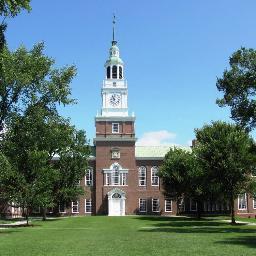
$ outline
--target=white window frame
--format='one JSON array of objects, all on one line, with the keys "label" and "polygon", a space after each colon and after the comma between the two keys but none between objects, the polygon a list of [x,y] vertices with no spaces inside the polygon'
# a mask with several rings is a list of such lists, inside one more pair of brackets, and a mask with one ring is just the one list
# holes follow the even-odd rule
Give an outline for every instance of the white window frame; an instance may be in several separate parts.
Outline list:
[{"label": "white window frame", "polygon": [[[158,172],[158,168],[157,166],[153,166],[151,169],[151,186],[159,186],[159,177],[156,173]],[[158,180],[157,181],[157,182],[154,181]],[[158,184],[155,184],[156,183]]]},{"label": "white window frame", "polygon": [[85,179],[85,186],[91,186],[89,187],[93,186],[93,170],[92,168],[88,168],[86,172]]},{"label": "white window frame", "polygon": [[[85,213],[92,213],[92,199],[85,199]],[[87,207],[90,207],[90,211],[87,211]]]},{"label": "white window frame", "polygon": [[61,211],[61,203],[59,203],[59,213],[66,213],[66,205],[67,204],[63,203],[63,207],[64,211]]},{"label": "white window frame", "polygon": [[[172,200],[170,199],[165,199],[165,212],[172,212]],[[170,206],[170,210],[167,209],[168,203]]]},{"label": "white window frame", "polygon": [[[194,212],[197,211],[197,203],[192,199],[190,199],[190,211]],[[192,206],[193,204],[195,207],[194,209]]]},{"label": "white window frame", "polygon": [[[159,198],[152,198],[152,212],[160,212],[160,205]],[[154,203],[157,203],[157,206],[158,210],[154,210]]]},{"label": "white window frame", "polygon": [[[238,210],[247,210],[247,195],[245,192],[244,194],[240,194],[238,197]],[[244,200],[245,205],[243,206],[246,206],[241,208],[240,205],[240,201],[242,205],[243,202]],[[242,197],[243,195],[243,199]]]},{"label": "white window frame", "polygon": [[254,197],[253,200],[253,209],[256,209],[256,197]]},{"label": "white window frame", "polygon": [[[148,212],[147,211],[147,199],[143,198],[139,198],[139,212],[144,213]],[[145,209],[143,210],[141,210],[141,206],[144,204],[141,202],[144,202]]]},{"label": "white window frame", "polygon": [[[77,201],[73,202],[75,201],[72,201],[72,206],[71,204],[72,212],[73,213],[79,213],[79,202]],[[75,210],[72,208],[77,207],[77,211],[73,211]]]},{"label": "white window frame", "polygon": [[[139,186],[146,186],[147,180],[147,168],[144,166],[140,166],[138,172]],[[144,175],[142,175],[142,172],[144,172]]]},{"label": "white window frame", "polygon": [[127,186],[127,181],[128,173],[126,169],[125,171],[118,165],[114,165],[112,169],[104,173],[105,177],[104,176],[105,182],[104,186]]},{"label": "white window frame", "polygon": [[117,134],[120,133],[120,124],[118,123],[112,123],[112,132],[113,134]]}]

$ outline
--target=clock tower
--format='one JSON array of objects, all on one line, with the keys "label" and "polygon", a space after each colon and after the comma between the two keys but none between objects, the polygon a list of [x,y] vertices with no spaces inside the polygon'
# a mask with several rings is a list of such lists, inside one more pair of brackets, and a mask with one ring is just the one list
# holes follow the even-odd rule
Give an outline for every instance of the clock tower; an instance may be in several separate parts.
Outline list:
[{"label": "clock tower", "polygon": [[131,178],[136,169],[135,156],[135,143],[136,141],[134,128],[135,116],[129,115],[128,108],[128,88],[124,73],[124,63],[121,58],[119,48],[115,39],[115,19],[113,22],[113,37],[109,52],[109,56],[105,64],[105,78],[102,85],[101,91],[102,103],[101,112],[95,117],[96,135],[94,139],[94,144],[96,149],[95,184],[96,189],[95,194],[95,210],[97,214],[119,215],[123,215],[131,211],[128,207],[136,207],[125,203],[131,197],[130,192],[135,191],[135,185]]}]

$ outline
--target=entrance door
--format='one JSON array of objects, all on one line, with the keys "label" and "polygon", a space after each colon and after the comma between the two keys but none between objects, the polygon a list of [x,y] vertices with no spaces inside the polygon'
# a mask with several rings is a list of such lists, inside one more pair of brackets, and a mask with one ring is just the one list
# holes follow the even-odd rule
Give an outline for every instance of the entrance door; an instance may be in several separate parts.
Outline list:
[{"label": "entrance door", "polygon": [[117,193],[113,193],[109,198],[108,205],[109,212],[108,210],[108,215],[111,216],[124,216],[125,214],[125,199],[121,194],[116,192]]},{"label": "entrance door", "polygon": [[110,208],[109,211],[109,215],[112,216],[120,216],[121,214],[121,199],[112,199],[109,203]]}]

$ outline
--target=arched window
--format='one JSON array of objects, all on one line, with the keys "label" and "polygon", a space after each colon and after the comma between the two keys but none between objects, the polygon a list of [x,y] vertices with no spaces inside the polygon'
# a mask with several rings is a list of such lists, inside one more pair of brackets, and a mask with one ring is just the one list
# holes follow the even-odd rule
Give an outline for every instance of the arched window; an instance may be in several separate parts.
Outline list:
[{"label": "arched window", "polygon": [[154,186],[158,186],[159,184],[158,169],[156,166],[153,166],[151,169],[151,185]]},{"label": "arched window", "polygon": [[138,174],[139,182],[139,186],[146,186],[146,167],[142,166],[140,168],[139,166]]},{"label": "arched window", "polygon": [[112,196],[112,198],[117,199],[121,198],[121,195],[118,193],[114,193]]},{"label": "arched window", "polygon": [[119,66],[119,79],[122,79],[123,77],[123,73],[122,68],[123,67]]},{"label": "arched window", "polygon": [[113,164],[111,168],[105,172],[105,185],[110,186],[126,186],[127,184],[127,170],[123,170],[121,166],[119,164],[115,163],[116,164]]},{"label": "arched window", "polygon": [[110,66],[108,66],[107,69],[107,77],[109,80],[110,76]]},{"label": "arched window", "polygon": [[112,78],[115,79],[117,78],[117,66],[113,66],[112,69]]}]

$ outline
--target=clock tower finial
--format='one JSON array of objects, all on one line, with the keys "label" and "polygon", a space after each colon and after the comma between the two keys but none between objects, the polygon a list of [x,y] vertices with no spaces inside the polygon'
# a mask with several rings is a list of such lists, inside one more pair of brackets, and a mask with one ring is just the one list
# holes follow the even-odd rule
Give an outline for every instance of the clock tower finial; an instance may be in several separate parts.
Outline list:
[{"label": "clock tower finial", "polygon": [[112,41],[112,45],[116,45],[117,41],[115,41],[115,30],[116,18],[114,13],[113,15],[113,30]]}]

